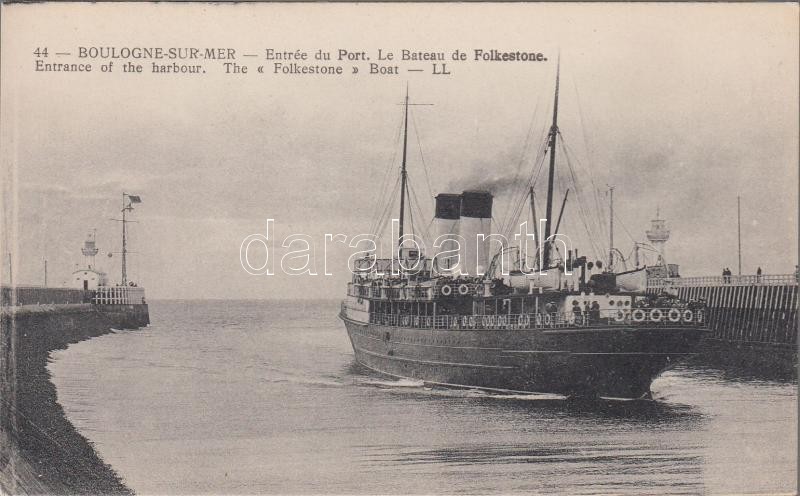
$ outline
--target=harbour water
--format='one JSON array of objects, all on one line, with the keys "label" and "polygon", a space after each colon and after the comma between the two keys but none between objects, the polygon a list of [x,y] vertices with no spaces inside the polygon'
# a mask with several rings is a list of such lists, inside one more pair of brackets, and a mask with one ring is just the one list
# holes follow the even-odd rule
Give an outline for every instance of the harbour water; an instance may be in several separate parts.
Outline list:
[{"label": "harbour water", "polygon": [[320,301],[151,301],[151,326],[135,331],[122,331],[75,344],[53,354],[49,369],[67,417],[132,489],[139,494],[353,493],[506,493],[615,494],[792,493],[796,490],[797,384],[731,376],[719,370],[683,366],[667,372],[652,385],[656,401],[576,403],[545,396],[495,395],[477,391],[435,389],[414,381],[383,378],[355,365],[345,331],[337,316],[339,300]]}]

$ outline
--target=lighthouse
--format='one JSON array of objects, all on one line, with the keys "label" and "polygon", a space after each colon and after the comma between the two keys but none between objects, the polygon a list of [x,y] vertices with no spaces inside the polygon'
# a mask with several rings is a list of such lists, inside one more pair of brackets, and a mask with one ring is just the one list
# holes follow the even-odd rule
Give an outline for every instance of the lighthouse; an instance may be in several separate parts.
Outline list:
[{"label": "lighthouse", "polygon": [[660,218],[660,213],[658,209],[657,210],[656,218],[651,221],[651,229],[646,231],[646,236],[653,247],[658,253],[658,260],[657,265],[665,265],[665,245],[670,236],[670,232],[666,227],[666,221]]},{"label": "lighthouse", "polygon": [[99,270],[95,265],[95,257],[99,251],[95,244],[96,233],[93,229],[88,234],[81,251],[84,256],[84,266],[74,271],[72,275],[72,287],[87,290],[95,290],[99,286],[105,286],[107,283],[107,277],[106,273]]}]

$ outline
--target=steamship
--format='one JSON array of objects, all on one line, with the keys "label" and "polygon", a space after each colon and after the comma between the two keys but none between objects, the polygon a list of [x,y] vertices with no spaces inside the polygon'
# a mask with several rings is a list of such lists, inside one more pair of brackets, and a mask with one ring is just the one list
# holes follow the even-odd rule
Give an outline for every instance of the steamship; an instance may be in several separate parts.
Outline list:
[{"label": "steamship", "polygon": [[[650,384],[664,370],[696,352],[704,330],[705,308],[670,296],[648,294],[645,289],[618,284],[610,249],[608,261],[591,260],[555,243],[566,196],[556,225],[552,227],[556,145],[561,135],[557,124],[559,75],[557,71],[552,125],[539,154],[550,156],[543,243],[533,257],[533,270],[528,269],[528,257],[520,247],[505,247],[490,257],[487,237],[492,231],[493,193],[476,189],[437,195],[433,224],[438,240],[444,240],[431,258],[406,242],[403,234],[408,175],[406,164],[409,102],[405,94],[403,155],[398,182],[400,198],[399,235],[391,260],[369,256],[356,260],[340,311],[358,363],[383,375],[420,380],[430,385],[473,388],[505,392],[548,393],[571,397],[650,398]],[[510,260],[508,273],[496,277],[505,257]],[[534,184],[528,184],[533,216],[535,220]]]}]

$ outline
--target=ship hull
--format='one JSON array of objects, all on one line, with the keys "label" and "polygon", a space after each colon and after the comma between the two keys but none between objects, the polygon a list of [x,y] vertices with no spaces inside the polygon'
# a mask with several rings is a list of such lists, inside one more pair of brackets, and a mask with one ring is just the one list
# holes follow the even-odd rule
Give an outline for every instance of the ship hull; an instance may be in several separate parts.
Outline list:
[{"label": "ship hull", "polygon": [[623,398],[640,398],[649,395],[651,382],[662,372],[683,359],[693,355],[702,332],[695,328],[675,327],[634,328],[625,326],[612,326],[593,328],[575,328],[515,330],[470,330],[424,329],[370,324],[343,318],[358,363],[381,373],[443,385],[576,396]]}]

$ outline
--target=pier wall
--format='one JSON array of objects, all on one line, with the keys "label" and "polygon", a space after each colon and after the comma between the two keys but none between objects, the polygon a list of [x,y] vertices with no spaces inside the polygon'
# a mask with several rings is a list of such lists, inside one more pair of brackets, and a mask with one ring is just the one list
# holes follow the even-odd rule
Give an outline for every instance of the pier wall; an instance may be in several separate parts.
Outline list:
[{"label": "pier wall", "polygon": [[94,292],[87,290],[76,289],[70,288],[54,288],[35,286],[17,286],[13,287],[0,287],[0,307],[51,304],[70,304],[91,303]]},{"label": "pier wall", "polygon": [[651,281],[648,286],[648,292],[657,292],[667,289],[685,300],[697,300],[704,299],[708,307],[707,314],[709,333],[705,342],[705,358],[717,363],[734,365],[744,369],[756,368],[777,373],[790,373],[796,377],[798,326],[798,284],[794,275],[766,275],[762,276],[745,276],[678,278]]},{"label": "pier wall", "polygon": [[75,304],[3,305],[0,318],[0,493],[17,494],[131,494],[110,467],[100,460],[89,442],[74,429],[58,403],[55,388],[50,380],[47,365],[51,351],[66,348],[69,344],[117,330],[137,328],[149,324],[148,305],[97,305],[79,303]]}]

